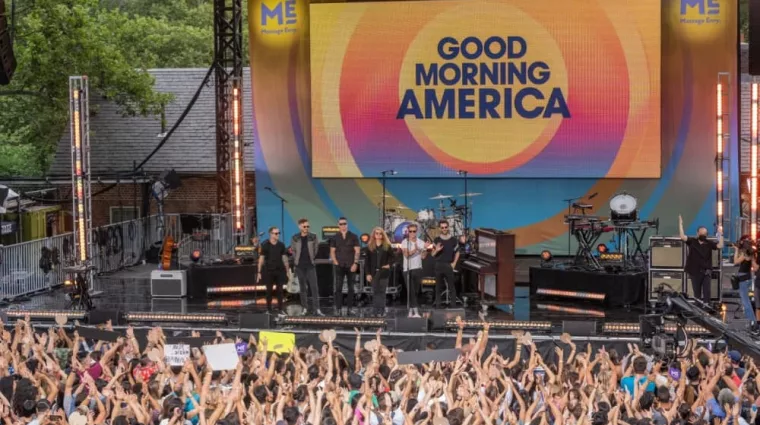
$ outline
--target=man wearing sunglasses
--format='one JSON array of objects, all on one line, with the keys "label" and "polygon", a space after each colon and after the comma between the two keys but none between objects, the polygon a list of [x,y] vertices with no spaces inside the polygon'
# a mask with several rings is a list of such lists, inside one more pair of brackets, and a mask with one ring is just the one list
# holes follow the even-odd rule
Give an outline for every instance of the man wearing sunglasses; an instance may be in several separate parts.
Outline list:
[{"label": "man wearing sunglasses", "polygon": [[[310,232],[310,226],[307,219],[301,218],[298,222],[300,232],[294,235],[291,240],[291,244],[290,248],[292,252],[295,269],[299,282],[299,289],[301,304],[304,310],[304,314],[309,311],[320,316],[324,315],[321,311],[319,305],[319,292],[315,264],[315,259],[318,248],[318,239],[316,234]],[[309,310],[309,299],[311,298],[313,305],[313,309]],[[309,297],[309,291],[311,291],[311,297]]]},{"label": "man wearing sunglasses", "polygon": [[348,230],[348,225],[346,217],[340,217],[338,221],[339,232],[330,239],[330,257],[334,266],[335,286],[334,299],[336,312],[337,316],[342,314],[343,296],[343,284],[344,278],[347,278],[348,293],[347,307],[350,312],[353,308],[355,293],[354,289],[356,272],[358,271],[358,264],[360,256],[360,244],[357,235]]},{"label": "man wearing sunglasses", "polygon": [[426,245],[422,240],[418,239],[418,225],[413,223],[407,226],[407,237],[401,243],[401,247],[403,255],[403,268],[408,291],[407,293],[409,312],[409,317],[420,318],[418,296],[420,289],[422,274],[422,261],[427,255]]},{"label": "man wearing sunglasses", "polygon": [[285,245],[279,240],[281,231],[276,227],[269,228],[269,238],[260,245],[259,250],[260,255],[258,262],[258,277],[257,282],[264,282],[266,286],[266,300],[268,312],[272,313],[272,298],[275,287],[277,291],[277,308],[283,315],[283,288],[287,281],[288,259]]}]

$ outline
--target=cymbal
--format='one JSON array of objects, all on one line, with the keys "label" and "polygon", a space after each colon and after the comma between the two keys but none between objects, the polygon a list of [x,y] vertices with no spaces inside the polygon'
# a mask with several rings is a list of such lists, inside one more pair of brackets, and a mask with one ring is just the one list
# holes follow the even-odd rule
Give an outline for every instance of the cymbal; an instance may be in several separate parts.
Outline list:
[{"label": "cymbal", "polygon": [[459,194],[458,197],[469,197],[480,196],[484,194],[482,193],[472,192],[474,193]]},{"label": "cymbal", "polygon": [[451,195],[447,195],[439,194],[439,195],[429,198],[431,200],[441,200],[448,199],[454,197]]}]

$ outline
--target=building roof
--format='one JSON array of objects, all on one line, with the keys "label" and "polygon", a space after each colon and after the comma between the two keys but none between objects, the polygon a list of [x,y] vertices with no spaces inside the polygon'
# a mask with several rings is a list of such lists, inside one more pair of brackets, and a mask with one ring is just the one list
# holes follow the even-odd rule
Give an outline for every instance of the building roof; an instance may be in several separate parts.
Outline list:
[{"label": "building roof", "polygon": [[[130,171],[134,160],[139,164],[160,143],[161,121],[160,116],[148,116],[124,117],[116,105],[91,92],[90,101],[91,116],[90,120],[91,170],[93,177]],[[180,174],[207,174],[216,172],[215,97],[214,76],[202,91],[197,101],[184,120],[162,148],[151,159],[144,167],[145,172],[154,173],[173,168]],[[186,69],[153,69],[148,71],[155,79],[154,89],[159,92],[174,94],[174,100],[165,107],[166,129],[170,129],[185,109],[206,75],[208,69],[190,68]],[[52,176],[65,176],[71,174],[70,133],[67,128],[60,140],[48,174]],[[244,141],[252,142],[251,109],[250,68],[244,68],[243,118]],[[253,149],[250,144],[245,151],[246,170],[252,171],[254,167]]]}]

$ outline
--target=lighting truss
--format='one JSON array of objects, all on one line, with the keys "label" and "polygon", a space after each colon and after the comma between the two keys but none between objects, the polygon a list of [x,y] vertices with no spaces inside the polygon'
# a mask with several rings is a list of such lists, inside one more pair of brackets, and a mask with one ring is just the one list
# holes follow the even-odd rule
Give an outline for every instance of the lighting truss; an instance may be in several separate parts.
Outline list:
[{"label": "lighting truss", "polygon": [[222,323],[226,322],[226,315],[222,313],[205,313],[191,314],[179,313],[157,312],[132,312],[124,314],[126,321],[131,322],[182,322],[205,323]]},{"label": "lighting truss", "polygon": [[305,316],[297,317],[299,316],[292,317],[291,316],[283,318],[283,325],[314,325],[332,327],[386,327],[386,320],[382,318],[356,318]]},{"label": "lighting truss", "polygon": [[91,198],[89,120],[89,108],[88,81],[86,76],[74,76],[69,78],[70,86],[70,122],[71,144],[72,184],[72,213],[74,229],[74,249],[76,264],[87,265],[90,259],[92,244]]},{"label": "lighting truss", "polygon": [[758,82],[753,82],[751,88],[751,145],[750,160],[751,184],[750,193],[751,197],[750,208],[750,237],[755,241],[757,237],[757,228],[758,178],[757,174],[758,162]]},{"label": "lighting truss", "polygon": [[[488,321],[491,329],[519,330],[532,331],[550,331],[552,327],[551,322],[529,321],[517,321],[496,320],[492,321]],[[462,322],[465,328],[483,328],[486,321],[474,321],[466,320]],[[458,326],[456,320],[450,320],[446,322],[448,328],[457,328]]]},{"label": "lighting truss", "polygon": [[64,310],[17,310],[6,310],[5,312],[8,318],[21,319],[25,318],[27,315],[32,319],[46,319],[53,320],[58,316],[64,316],[69,319],[80,320],[84,320],[86,316],[86,311]]},{"label": "lighting truss", "polygon": [[[609,322],[604,324],[603,325],[603,333],[612,334],[640,334],[640,323]],[[706,329],[697,325],[686,325],[684,328],[687,333],[697,335],[710,335],[711,333]],[[676,325],[672,323],[668,323],[664,325],[664,329],[667,334],[675,334],[677,329]]]},{"label": "lighting truss", "polygon": [[537,308],[541,310],[571,314],[590,316],[600,318],[606,317],[605,312],[600,310],[588,309],[582,309],[571,307],[549,304],[537,304]]},{"label": "lighting truss", "polygon": [[246,200],[245,193],[246,184],[245,179],[244,156],[244,147],[242,133],[242,87],[241,78],[232,78],[232,128],[231,177],[232,188],[231,193],[231,201],[233,217],[233,229],[235,234],[240,235],[246,235],[245,204]]},{"label": "lighting truss", "polygon": [[558,297],[581,299],[586,299],[602,301],[606,298],[606,294],[600,293],[596,293],[577,291],[573,291],[559,290],[544,288],[539,288],[535,291],[537,295],[542,295]]},{"label": "lighting truss", "polygon": [[266,285],[259,285],[257,286],[231,286],[211,287],[207,287],[207,294],[215,294],[238,293],[242,293],[262,291],[266,290]]}]

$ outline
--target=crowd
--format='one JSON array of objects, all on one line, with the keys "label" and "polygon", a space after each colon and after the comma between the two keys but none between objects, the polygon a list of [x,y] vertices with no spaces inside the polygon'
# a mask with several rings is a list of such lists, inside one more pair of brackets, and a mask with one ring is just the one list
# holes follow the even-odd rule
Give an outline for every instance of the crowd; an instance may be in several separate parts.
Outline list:
[{"label": "crowd", "polygon": [[[35,329],[27,319],[5,327],[0,345],[0,416],[7,425],[157,424],[162,425],[483,425],[500,424],[539,425],[642,425],[697,424],[730,425],[755,423],[760,393],[756,364],[735,351],[714,353],[694,345],[681,358],[664,360],[646,355],[630,344],[626,352],[576,345],[566,333],[548,355],[541,356],[530,334],[516,334],[516,350],[501,353],[489,339],[488,325],[474,337],[465,340],[461,323],[456,342],[462,353],[455,362],[400,365],[398,351],[383,344],[381,333],[365,342],[357,330],[354,352],[344,353],[334,345],[335,332],[322,332],[322,347],[296,347],[279,355],[268,351],[268,342],[251,337],[232,370],[212,370],[203,350],[193,349],[183,366],[167,366],[161,354],[167,338],[160,328],[152,328],[141,345],[131,328],[114,342],[94,341],[57,326],[46,330]],[[218,332],[214,343],[245,342]]]}]

